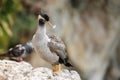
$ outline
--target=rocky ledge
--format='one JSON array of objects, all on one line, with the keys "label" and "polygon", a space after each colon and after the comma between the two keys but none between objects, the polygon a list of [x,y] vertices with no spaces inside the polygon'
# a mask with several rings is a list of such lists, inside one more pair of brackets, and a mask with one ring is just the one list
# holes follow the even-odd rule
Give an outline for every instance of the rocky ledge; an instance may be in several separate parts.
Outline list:
[{"label": "rocky ledge", "polygon": [[53,76],[51,69],[45,68],[46,67],[33,68],[29,63],[25,62],[19,62],[19,63],[14,61],[4,60],[0,60],[0,80],[81,80],[79,74],[75,71],[72,70],[70,71],[66,69],[64,69],[59,73],[58,74]]}]

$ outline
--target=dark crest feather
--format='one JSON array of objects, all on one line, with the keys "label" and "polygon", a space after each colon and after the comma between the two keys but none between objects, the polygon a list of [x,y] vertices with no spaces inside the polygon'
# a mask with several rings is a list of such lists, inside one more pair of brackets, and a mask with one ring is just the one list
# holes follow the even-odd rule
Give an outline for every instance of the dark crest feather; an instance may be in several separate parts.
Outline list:
[{"label": "dark crest feather", "polygon": [[47,21],[49,21],[49,16],[46,14],[42,12],[39,14]]}]

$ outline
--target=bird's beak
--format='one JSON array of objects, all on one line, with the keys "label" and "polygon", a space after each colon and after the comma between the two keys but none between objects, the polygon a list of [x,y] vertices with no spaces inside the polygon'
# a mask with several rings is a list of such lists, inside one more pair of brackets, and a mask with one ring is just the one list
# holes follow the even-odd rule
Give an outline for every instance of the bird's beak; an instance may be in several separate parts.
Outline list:
[{"label": "bird's beak", "polygon": [[51,24],[48,20],[47,24],[48,22],[48,25],[52,27],[52,28],[56,28],[56,25]]}]

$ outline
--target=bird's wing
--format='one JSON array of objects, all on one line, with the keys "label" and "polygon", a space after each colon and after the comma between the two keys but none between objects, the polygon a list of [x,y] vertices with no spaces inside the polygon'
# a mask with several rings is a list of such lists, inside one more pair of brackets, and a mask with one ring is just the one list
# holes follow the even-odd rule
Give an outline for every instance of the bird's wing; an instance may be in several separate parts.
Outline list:
[{"label": "bird's wing", "polygon": [[19,44],[14,47],[8,50],[8,53],[9,57],[20,57],[23,53],[25,51],[25,47],[24,49],[22,44]]},{"label": "bird's wing", "polygon": [[65,45],[61,39],[54,35],[48,35],[48,36],[50,40],[50,42],[48,42],[48,46],[51,52],[55,53],[62,59],[63,59],[67,58],[66,49]]},{"label": "bird's wing", "polygon": [[72,67],[72,66],[69,61],[68,59],[67,52],[66,48],[64,43],[61,39],[54,35],[50,35],[48,36],[50,40],[50,42],[48,42],[48,46],[51,52],[56,53],[59,57],[59,63],[63,63],[64,65],[68,67]]}]

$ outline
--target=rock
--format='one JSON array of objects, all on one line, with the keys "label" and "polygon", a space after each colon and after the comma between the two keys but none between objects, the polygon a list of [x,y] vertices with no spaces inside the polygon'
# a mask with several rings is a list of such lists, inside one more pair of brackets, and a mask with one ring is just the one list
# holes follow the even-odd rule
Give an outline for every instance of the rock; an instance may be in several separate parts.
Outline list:
[{"label": "rock", "polygon": [[66,69],[64,69],[59,73],[55,75],[53,75],[52,70],[44,67],[34,68],[28,63],[26,62],[19,62],[19,63],[14,61],[4,60],[0,60],[0,80],[81,80],[79,74],[75,71],[72,70],[70,71]]}]

